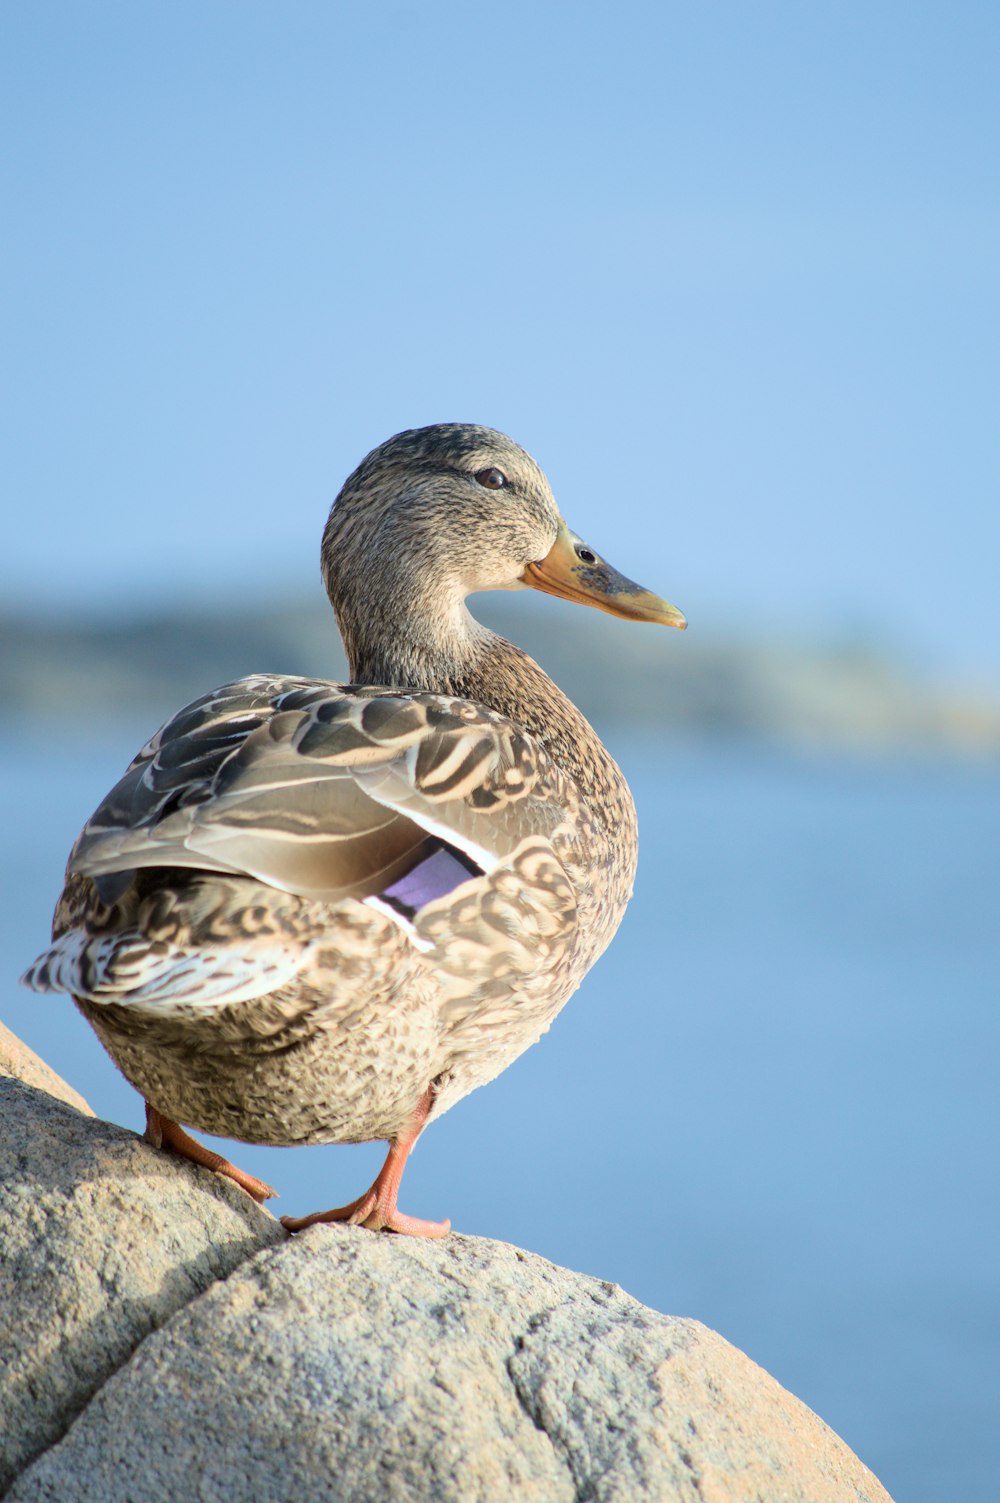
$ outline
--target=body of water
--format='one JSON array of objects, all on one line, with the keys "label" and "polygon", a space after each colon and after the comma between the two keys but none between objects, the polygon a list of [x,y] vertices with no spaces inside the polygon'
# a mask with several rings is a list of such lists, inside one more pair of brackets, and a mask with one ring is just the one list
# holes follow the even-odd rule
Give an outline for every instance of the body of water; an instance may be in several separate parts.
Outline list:
[{"label": "body of water", "polygon": [[[699,1318],[747,1352],[830,1423],[881,1478],[899,1503],[995,1503],[1000,1493],[1000,1225],[996,1183],[1000,848],[1000,768],[969,763],[833,760],[754,746],[634,743],[617,748],[639,804],[643,848],[636,896],[616,941],[539,1047],[429,1130],[403,1180],[402,1208],[430,1217],[450,1215],[458,1230],[505,1239],[621,1285],[659,1310]],[[67,1000],[20,993],[13,979],[43,946],[67,851],[80,825],[152,727],[140,726],[106,743],[63,749],[42,733],[0,743],[6,809],[8,882],[0,916],[4,1020],[90,1099],[96,1112],[139,1130],[143,1108]],[[280,1187],[280,1210],[297,1214],[349,1201],[368,1183],[383,1155],[381,1147],[265,1150],[239,1146],[233,1159]]]}]

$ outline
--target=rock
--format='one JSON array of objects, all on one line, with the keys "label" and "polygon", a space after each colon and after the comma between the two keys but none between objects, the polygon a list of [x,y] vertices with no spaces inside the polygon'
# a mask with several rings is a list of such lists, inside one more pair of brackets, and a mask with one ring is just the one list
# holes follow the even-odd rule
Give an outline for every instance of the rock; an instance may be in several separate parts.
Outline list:
[{"label": "rock", "polygon": [[567,1272],[509,1246],[457,1236],[437,1244],[319,1226],[283,1248],[262,1252],[148,1338],[128,1364],[108,1382],[63,1441],[25,1474],[8,1499],[98,1503],[249,1500],[432,1500],[451,1503],[673,1500],[700,1503],[761,1499],[768,1503],[885,1502],[884,1490],[830,1430],[747,1358],[695,1321],[672,1319],[647,1309],[613,1286]]},{"label": "rock", "polygon": [[234,1185],[151,1148],[134,1134],[91,1117],[20,1081],[0,1075],[0,1494],[28,1462],[51,1445],[150,1333],[261,1247],[285,1240],[280,1224]]},{"label": "rock", "polygon": [[0,1076],[8,1076],[25,1082],[54,1096],[90,1116],[94,1115],[88,1103],[65,1081],[0,1021]]},{"label": "rock", "polygon": [[79,1114],[16,1082],[0,1082],[4,1095],[2,1165],[10,1207],[0,1223],[3,1321],[10,1326],[0,1396],[10,1503],[177,1503],[405,1500],[632,1503],[890,1503],[879,1483],[821,1421],[734,1347],[696,1322],[657,1314],[612,1285],[569,1272],[507,1245],[457,1235],[429,1243],[339,1226],[318,1226],[288,1241],[273,1220],[228,1183],[149,1149],[131,1134]]}]

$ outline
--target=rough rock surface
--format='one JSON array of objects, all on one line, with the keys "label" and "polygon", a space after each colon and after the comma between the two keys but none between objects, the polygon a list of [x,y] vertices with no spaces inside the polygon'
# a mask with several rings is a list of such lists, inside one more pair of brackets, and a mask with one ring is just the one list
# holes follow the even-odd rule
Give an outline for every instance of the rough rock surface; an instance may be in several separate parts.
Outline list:
[{"label": "rough rock surface", "polygon": [[16,1082],[0,1080],[5,1208],[0,1223],[4,1367],[0,1368],[0,1448],[14,1503],[142,1503],[414,1500],[645,1503],[889,1503],[878,1481],[821,1421],[734,1347],[696,1322],[659,1315],[611,1285],[568,1272],[508,1245],[454,1235],[436,1244],[341,1227],[316,1227],[294,1240],[234,1187],[149,1149],[131,1134],[89,1118]]},{"label": "rough rock surface", "polygon": [[93,1113],[86,1100],[0,1021],[0,1076],[9,1076],[45,1091],[92,1117]]},{"label": "rough rock surface", "polygon": [[27,1463],[60,1437],[68,1425],[149,1334],[264,1245],[286,1240],[278,1222],[235,1186],[152,1149],[133,1133],[95,1119],[20,1081],[0,1075],[0,1493]]}]

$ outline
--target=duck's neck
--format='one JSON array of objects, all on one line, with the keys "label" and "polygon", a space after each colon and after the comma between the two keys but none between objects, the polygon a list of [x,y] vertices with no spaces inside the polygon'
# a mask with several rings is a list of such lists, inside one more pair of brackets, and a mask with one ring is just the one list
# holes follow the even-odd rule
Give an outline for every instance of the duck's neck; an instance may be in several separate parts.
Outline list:
[{"label": "duck's neck", "polygon": [[461,598],[450,601],[439,595],[432,610],[425,599],[409,599],[403,579],[390,601],[378,598],[362,601],[360,609],[336,610],[353,683],[416,689],[442,693],[458,693],[452,686],[489,652],[489,642],[497,639],[470,616]]},{"label": "duck's neck", "polygon": [[[366,631],[363,637],[341,624],[354,683],[423,690],[467,699],[498,712],[528,732],[573,781],[595,810],[602,811],[611,833],[633,824],[635,816],[631,796],[622,773],[585,717],[529,655],[472,619],[463,606],[446,622],[404,621],[395,615],[392,631]],[[378,625],[368,618],[365,626]],[[391,641],[391,651],[381,645]]]}]

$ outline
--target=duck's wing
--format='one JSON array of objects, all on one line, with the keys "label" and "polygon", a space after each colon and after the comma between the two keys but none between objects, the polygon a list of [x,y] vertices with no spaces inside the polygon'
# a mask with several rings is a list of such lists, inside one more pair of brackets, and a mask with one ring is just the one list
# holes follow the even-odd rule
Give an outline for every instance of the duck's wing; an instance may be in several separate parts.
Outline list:
[{"label": "duck's wing", "polygon": [[315,681],[257,676],[224,686],[184,709],[153,736],[89,820],[70,855],[66,888],[56,911],[53,944],[22,978],[38,991],[65,990],[96,1003],[118,1002],[151,1010],[218,1007],[252,999],[291,982],[330,938],[331,906],[354,898],[376,910],[359,926],[393,971],[419,950],[433,960],[442,989],[472,1000],[501,973],[544,971],[574,939],[577,895],[562,863],[580,842],[571,809],[576,792],[562,772],[517,726],[481,706],[439,695],[346,687]]},{"label": "duck's wing", "polygon": [[255,677],[225,686],[182,710],[147,744],[89,820],[71,852],[68,873],[91,877],[113,902],[115,887],[137,868],[183,867],[253,876],[270,887],[326,902],[391,893],[403,881],[407,905],[416,908],[466,879],[491,872],[529,836],[549,837],[566,821],[574,790],[561,772],[525,733],[503,717],[470,702],[429,694],[347,687],[307,680]]}]

